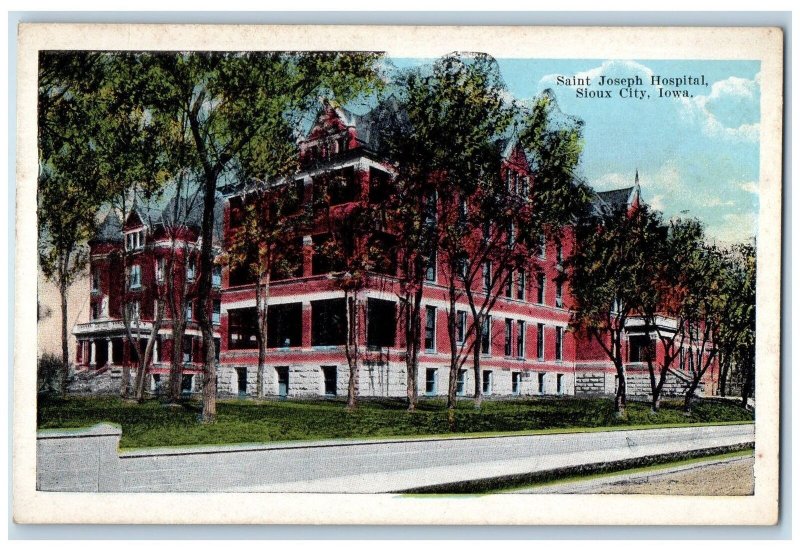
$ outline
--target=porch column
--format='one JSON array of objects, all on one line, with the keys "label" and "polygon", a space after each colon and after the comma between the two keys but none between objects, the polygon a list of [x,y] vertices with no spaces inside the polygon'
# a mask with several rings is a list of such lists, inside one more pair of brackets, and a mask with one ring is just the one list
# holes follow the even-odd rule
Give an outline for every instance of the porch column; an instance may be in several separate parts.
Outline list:
[{"label": "porch column", "polygon": [[111,337],[110,336],[107,342],[107,365],[111,366],[113,363],[113,342]]},{"label": "porch column", "polygon": [[92,367],[96,367],[96,343],[94,339],[89,340],[90,350],[90,366]]}]

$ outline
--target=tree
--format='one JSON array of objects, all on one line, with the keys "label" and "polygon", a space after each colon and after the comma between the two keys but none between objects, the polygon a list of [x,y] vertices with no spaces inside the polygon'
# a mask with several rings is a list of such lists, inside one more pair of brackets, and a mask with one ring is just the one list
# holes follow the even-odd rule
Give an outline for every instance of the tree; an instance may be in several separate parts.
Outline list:
[{"label": "tree", "polygon": [[614,364],[617,376],[617,385],[614,404],[617,415],[623,415],[627,400],[626,369],[622,351],[623,336],[629,319],[640,314],[640,290],[646,287],[651,268],[650,257],[659,236],[659,221],[645,204],[631,209],[624,205],[599,210],[576,227],[576,248],[569,262],[571,273],[571,287],[575,304],[571,322],[575,329],[594,339]]},{"label": "tree", "polygon": [[93,99],[102,76],[102,69],[98,55],[91,53],[68,54],[58,53],[41,53],[39,69],[39,159],[38,192],[39,263],[45,276],[57,285],[60,293],[62,366],[60,394],[66,393],[70,361],[68,349],[69,332],[67,325],[68,314],[67,293],[70,287],[85,268],[88,258],[85,242],[94,232],[102,195],[97,188],[97,156],[86,128],[96,113]]},{"label": "tree", "polygon": [[203,422],[213,422],[216,416],[216,380],[215,347],[210,316],[212,283],[211,277],[214,261],[213,237],[214,211],[218,186],[234,160],[249,146],[265,135],[270,136],[274,128],[285,124],[284,117],[305,111],[318,93],[327,89],[343,101],[370,89],[376,81],[375,63],[379,55],[368,53],[316,53],[256,52],[238,53],[215,52],[211,53],[191,53],[159,56],[159,75],[154,79],[162,88],[161,100],[155,109],[163,110],[165,116],[178,120],[185,116],[188,121],[193,154],[201,175],[203,203],[198,291],[199,321],[204,345]]}]

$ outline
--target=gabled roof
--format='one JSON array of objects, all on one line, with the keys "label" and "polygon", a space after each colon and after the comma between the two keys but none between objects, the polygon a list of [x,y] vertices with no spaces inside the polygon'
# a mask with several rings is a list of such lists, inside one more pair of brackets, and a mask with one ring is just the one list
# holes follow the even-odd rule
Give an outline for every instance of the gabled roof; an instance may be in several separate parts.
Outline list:
[{"label": "gabled roof", "polygon": [[630,204],[631,196],[635,188],[632,186],[624,188],[599,192],[597,192],[597,197],[609,206],[614,207],[626,206]]},{"label": "gabled roof", "polygon": [[93,238],[89,240],[89,243],[118,243],[122,242],[122,224],[114,211],[112,209],[106,216],[99,226],[96,234]]}]

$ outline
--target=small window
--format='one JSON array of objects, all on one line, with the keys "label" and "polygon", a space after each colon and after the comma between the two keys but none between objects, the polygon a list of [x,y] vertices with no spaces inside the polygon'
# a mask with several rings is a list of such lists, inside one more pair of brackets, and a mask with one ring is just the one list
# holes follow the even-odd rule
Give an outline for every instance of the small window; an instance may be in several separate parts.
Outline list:
[{"label": "small window", "polygon": [[215,265],[212,270],[212,285],[214,288],[218,288],[221,286],[222,274],[222,270],[221,266]]},{"label": "small window", "polygon": [[99,269],[93,266],[92,271],[92,284],[91,291],[100,291],[100,276]]},{"label": "small window", "polygon": [[435,351],[435,339],[436,317],[436,308],[431,306],[426,306],[425,344],[425,351]]},{"label": "small window", "polygon": [[556,287],[555,306],[558,308],[563,308],[563,282],[557,280]]},{"label": "small window", "polygon": [[487,261],[483,265],[483,286],[484,292],[488,293],[491,289],[492,285],[492,276],[491,263]]},{"label": "small window", "polygon": [[435,395],[437,392],[437,369],[432,369],[428,368],[430,369],[426,369],[426,376],[425,391],[426,395]]},{"label": "small window", "polygon": [[520,395],[521,372],[512,372],[512,395]]},{"label": "small window", "polygon": [[193,375],[183,374],[181,382],[181,393],[185,395],[191,394],[193,386],[193,381],[194,377]]},{"label": "small window", "polygon": [[525,198],[528,198],[529,192],[529,180],[528,176],[522,176],[521,181],[521,188],[520,195]]},{"label": "small window", "polygon": [[517,280],[517,300],[525,300],[525,288],[526,282],[525,271],[521,269],[518,271]]},{"label": "small window", "polygon": [[521,320],[517,320],[517,331],[516,350],[516,354],[517,358],[524,358],[525,354],[525,322]]},{"label": "small window", "polygon": [[556,327],[555,357],[556,361],[562,361],[563,357],[563,339],[564,331],[563,327]]},{"label": "small window", "polygon": [[556,265],[561,266],[563,262],[563,248],[561,243],[558,243],[556,247]]},{"label": "small window", "polygon": [[508,299],[513,297],[513,276],[509,274],[505,287],[505,295]]},{"label": "small window", "polygon": [[369,298],[367,300],[367,346],[373,348],[385,348],[394,346],[396,333],[396,303],[391,301]]},{"label": "small window", "polygon": [[493,388],[493,375],[492,371],[483,371],[482,376],[482,391],[484,395],[491,395]]},{"label": "small window", "polygon": [[563,382],[564,375],[562,374],[557,374],[556,383],[556,393],[560,395],[564,393]]},{"label": "small window", "polygon": [[545,278],[544,274],[537,274],[537,304],[544,304],[545,288]]},{"label": "small window", "polygon": [[327,396],[335,396],[337,393],[337,366],[323,366],[322,369],[324,381],[324,394]]},{"label": "small window", "polygon": [[129,319],[132,321],[137,321],[140,319],[141,309],[141,305],[139,301],[134,301],[129,304]]},{"label": "small window", "polygon": [[159,284],[164,282],[165,260],[163,257],[160,257],[156,259],[155,266],[155,270],[156,280]]},{"label": "small window", "polygon": [[96,302],[91,304],[91,319],[99,319],[101,311],[101,304]]},{"label": "small window", "polygon": [[215,324],[219,324],[221,319],[221,300],[213,300],[212,323]]},{"label": "small window", "polygon": [[512,352],[513,324],[513,320],[506,317],[505,322],[505,329],[504,354],[506,357],[511,356]]},{"label": "small window", "polygon": [[466,384],[467,370],[461,369],[458,373],[457,381],[456,390],[457,395],[461,395],[462,396],[466,394]]},{"label": "small window", "polygon": [[491,353],[491,316],[486,316],[483,320],[481,328],[481,353],[487,355]]},{"label": "small window", "polygon": [[194,343],[192,337],[184,337],[182,342],[183,352],[183,362],[186,364],[191,363],[193,359],[193,347]]},{"label": "small window", "polygon": [[194,320],[193,319],[193,305],[191,300],[187,302],[185,312],[185,321],[189,322]]},{"label": "small window", "polygon": [[538,373],[537,376],[537,390],[538,394],[544,394],[545,390],[545,374],[543,373]]},{"label": "small window", "polygon": [[539,248],[539,258],[541,259],[545,259],[546,257],[546,249],[547,243],[546,236],[542,235],[540,239]]},{"label": "small window", "polygon": [[194,281],[195,277],[196,267],[194,258],[190,258],[188,261],[187,266],[187,277],[188,281]]},{"label": "small window", "polygon": [[426,281],[435,282],[436,280],[436,267],[437,259],[435,250],[433,254],[432,254],[427,267],[425,277]]},{"label": "small window", "polygon": [[137,264],[133,264],[130,269],[130,288],[133,289],[140,288],[142,283],[141,272],[141,266]]},{"label": "small window", "polygon": [[241,368],[236,368],[237,378],[237,388],[239,396],[247,396],[247,382],[248,384],[247,369],[243,367]]},{"label": "small window", "polygon": [[458,344],[464,344],[466,332],[467,314],[465,311],[456,311],[456,340]]},{"label": "small window", "polygon": [[545,347],[544,338],[544,324],[539,323],[537,326],[537,358],[540,362],[544,360],[544,351]]}]

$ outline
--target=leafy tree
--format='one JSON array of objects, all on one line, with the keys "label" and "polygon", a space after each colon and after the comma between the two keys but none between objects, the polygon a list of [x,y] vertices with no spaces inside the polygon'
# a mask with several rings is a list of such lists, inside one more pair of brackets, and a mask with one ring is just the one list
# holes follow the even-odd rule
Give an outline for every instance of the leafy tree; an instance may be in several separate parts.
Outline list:
[{"label": "leafy tree", "polygon": [[615,411],[620,415],[624,414],[627,398],[626,369],[622,351],[622,342],[628,320],[640,314],[641,290],[646,287],[651,271],[651,254],[657,247],[659,236],[659,220],[645,204],[631,210],[624,205],[615,208],[603,209],[586,218],[576,229],[576,248],[569,262],[571,273],[571,289],[575,303],[571,322],[576,330],[594,339],[614,364],[617,375],[617,386],[615,398]]},{"label": "leafy tree", "polygon": [[102,195],[97,188],[97,157],[86,129],[96,112],[93,99],[103,74],[97,54],[88,53],[68,54],[43,52],[40,57],[38,98],[39,104],[39,159],[38,192],[39,264],[45,276],[56,284],[60,293],[62,366],[60,394],[66,393],[70,361],[68,349],[69,332],[67,325],[68,313],[67,292],[78,276],[83,273],[88,260],[85,242],[94,233],[96,217],[102,201]]},{"label": "leafy tree", "polygon": [[236,158],[249,146],[267,136],[265,143],[277,126],[283,127],[286,116],[305,111],[318,93],[327,90],[344,101],[355,95],[369,90],[376,79],[375,63],[379,56],[368,53],[317,53],[253,52],[241,53],[214,52],[163,55],[159,57],[159,73],[154,78],[161,90],[161,99],[154,108],[175,120],[187,118],[194,159],[201,175],[203,204],[198,292],[199,323],[203,337],[205,360],[203,387],[203,421],[212,422],[216,415],[216,381],[215,348],[210,317],[212,288],[214,208],[218,189]]}]

